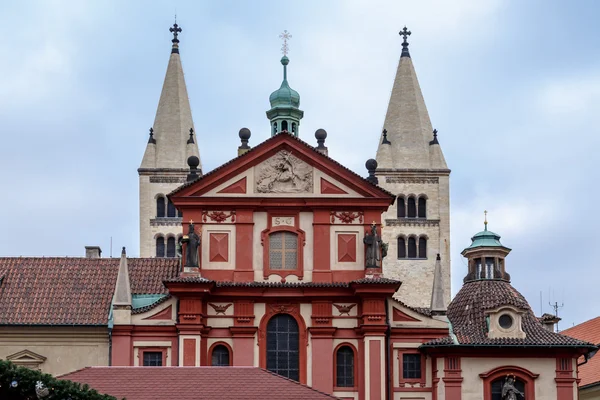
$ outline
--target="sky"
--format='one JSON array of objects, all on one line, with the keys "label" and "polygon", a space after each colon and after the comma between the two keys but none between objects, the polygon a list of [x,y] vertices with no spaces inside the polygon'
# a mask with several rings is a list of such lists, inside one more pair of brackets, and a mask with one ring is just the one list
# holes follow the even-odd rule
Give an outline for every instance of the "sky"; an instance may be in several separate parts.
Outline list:
[{"label": "sky", "polygon": [[0,233],[0,256],[83,256],[85,245],[99,245],[109,256],[111,237],[114,250],[126,245],[130,257],[139,255],[138,169],[154,118],[170,52],[174,14],[182,28],[180,49],[204,171],[212,170],[236,155],[240,127],[251,129],[250,146],[269,138],[268,95],[281,84],[281,31],[290,31],[288,83],[301,94],[302,122],[301,138],[315,145],[314,130],[327,129],[329,155],[365,177],[365,160],[374,158],[401,49],[399,30],[406,25],[411,32],[410,51],[428,109],[451,172],[452,293],[459,291],[467,266],[460,253],[483,226],[483,211],[488,209],[489,229],[502,235],[503,244],[513,249],[505,264],[514,286],[526,296],[536,314],[553,311],[549,303],[558,302],[562,329],[600,315],[600,299],[596,293],[600,266],[596,249],[599,219],[595,204],[600,194],[598,164],[600,109],[600,54],[598,48],[600,4],[593,1],[398,0],[342,1],[147,1],[138,0],[24,1],[0,3],[0,162],[3,218]]}]

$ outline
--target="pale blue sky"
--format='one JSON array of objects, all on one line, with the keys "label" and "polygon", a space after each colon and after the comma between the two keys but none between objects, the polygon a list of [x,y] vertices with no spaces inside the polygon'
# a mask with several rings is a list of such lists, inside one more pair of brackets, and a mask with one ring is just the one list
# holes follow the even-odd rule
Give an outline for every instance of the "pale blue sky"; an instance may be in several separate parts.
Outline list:
[{"label": "pale blue sky", "polygon": [[74,1],[5,1],[0,4],[0,167],[2,171],[4,217],[0,237],[0,256],[31,255],[84,255],[84,245],[100,245],[108,256],[111,235],[115,250],[126,245],[131,256],[138,255],[138,168],[157,105],[171,45],[169,30],[176,9],[181,27],[181,53],[205,172],[235,157],[240,127],[249,127],[252,132],[251,146],[269,137],[267,120],[268,96],[281,82],[279,33],[285,29],[291,32],[289,82],[301,95],[301,107],[305,112],[301,137],[312,144],[316,128],[327,129],[330,155],[363,176],[365,159],[374,157],[401,48],[398,32],[405,24],[412,32],[410,50],[430,114],[452,173],[451,182],[453,292],[459,289],[467,268],[459,252],[470,243],[469,236],[481,229],[484,209],[489,210],[490,229],[501,234],[503,243],[514,250],[506,262],[515,287],[527,297],[536,313],[540,313],[540,295],[543,291],[543,312],[549,312],[548,300],[564,302],[562,328],[599,315],[597,288],[600,264],[596,253],[598,213],[594,206],[599,195],[597,161],[600,94],[599,5],[592,1],[301,1]]}]

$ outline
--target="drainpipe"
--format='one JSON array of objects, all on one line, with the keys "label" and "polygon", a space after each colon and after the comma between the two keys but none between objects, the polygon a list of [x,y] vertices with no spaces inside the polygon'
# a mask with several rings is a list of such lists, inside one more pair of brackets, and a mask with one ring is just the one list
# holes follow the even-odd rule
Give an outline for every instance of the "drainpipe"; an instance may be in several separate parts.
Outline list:
[{"label": "drainpipe", "polygon": [[108,366],[112,366],[112,328],[108,328],[109,349],[108,362]]},{"label": "drainpipe", "polygon": [[386,391],[388,400],[392,400],[393,396],[391,378],[391,365],[392,361],[391,350],[390,338],[391,334],[391,325],[389,321],[389,315],[388,300],[386,297],[385,304],[385,309],[386,323],[387,327],[385,335],[386,357]]}]

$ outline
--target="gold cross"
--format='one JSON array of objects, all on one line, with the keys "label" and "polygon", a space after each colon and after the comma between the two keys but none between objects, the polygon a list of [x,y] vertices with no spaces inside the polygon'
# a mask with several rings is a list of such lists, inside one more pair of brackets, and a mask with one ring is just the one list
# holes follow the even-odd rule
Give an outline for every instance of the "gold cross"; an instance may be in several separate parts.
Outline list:
[{"label": "gold cross", "polygon": [[193,219],[190,219],[189,223],[192,224],[193,224]]}]

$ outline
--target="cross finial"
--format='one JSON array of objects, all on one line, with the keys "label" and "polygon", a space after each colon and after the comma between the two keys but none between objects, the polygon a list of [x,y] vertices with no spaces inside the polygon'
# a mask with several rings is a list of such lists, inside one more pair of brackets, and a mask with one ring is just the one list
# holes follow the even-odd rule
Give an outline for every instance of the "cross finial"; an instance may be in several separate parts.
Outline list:
[{"label": "cross finial", "polygon": [[179,43],[178,35],[181,31],[182,33],[182,28],[178,26],[179,25],[175,22],[172,27],[169,28],[169,30],[172,34],[173,32],[173,37],[172,41],[174,44]]},{"label": "cross finial", "polygon": [[152,126],[149,130],[149,138],[148,143],[156,144],[156,141],[153,135],[153,130]]},{"label": "cross finial", "polygon": [[189,133],[189,138],[187,142],[187,144],[192,144],[196,143],[194,141],[193,135],[194,131],[193,128],[190,128]]},{"label": "cross finial", "polygon": [[484,212],[484,222],[485,230],[487,230],[488,221],[487,220],[487,216],[488,212],[486,209]]},{"label": "cross finial", "polygon": [[384,128],[382,132],[383,136],[382,144],[391,144],[391,143],[387,138],[387,130]]},{"label": "cross finial", "polygon": [[288,54],[289,48],[287,41],[292,38],[292,35],[286,30],[284,30],[279,36],[279,38],[283,40],[283,44],[281,50],[284,56],[286,56]]},{"label": "cross finial", "polygon": [[403,37],[402,50],[401,57],[410,57],[409,50],[408,52],[408,47],[409,43],[407,41],[407,37],[411,35],[411,31],[407,30],[406,26],[398,33]]},{"label": "cross finial", "polygon": [[438,131],[436,130],[438,129],[434,129],[433,132],[433,138],[429,143],[430,145],[439,144],[437,136]]}]

